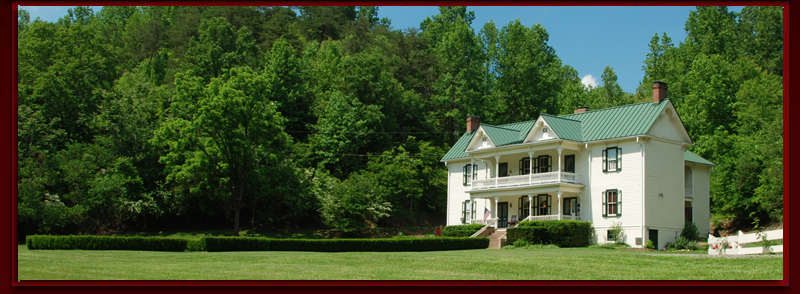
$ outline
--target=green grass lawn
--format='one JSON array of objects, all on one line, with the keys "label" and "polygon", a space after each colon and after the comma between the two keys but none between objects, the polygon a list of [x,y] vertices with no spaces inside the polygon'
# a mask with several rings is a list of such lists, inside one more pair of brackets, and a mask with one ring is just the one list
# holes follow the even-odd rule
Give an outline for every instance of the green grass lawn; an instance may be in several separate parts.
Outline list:
[{"label": "green grass lawn", "polygon": [[505,250],[476,250],[421,252],[355,252],[333,253],[305,252],[179,252],[51,250],[29,250],[21,244],[18,255],[18,274],[20,280],[83,280],[88,279],[109,280],[118,279],[127,280],[170,279],[185,280],[199,279],[204,280],[295,280],[357,279],[362,280],[478,280],[482,279],[497,280],[652,280],[668,279],[707,280],[724,280],[783,279],[783,258],[704,258],[691,255],[657,254],[642,251],[578,248],[527,250],[523,249]]}]

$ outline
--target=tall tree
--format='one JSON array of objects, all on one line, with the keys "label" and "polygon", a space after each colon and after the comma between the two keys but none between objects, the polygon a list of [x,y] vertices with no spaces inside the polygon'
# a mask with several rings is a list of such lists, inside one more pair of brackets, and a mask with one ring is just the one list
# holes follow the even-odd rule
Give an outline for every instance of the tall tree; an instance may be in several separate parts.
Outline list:
[{"label": "tall tree", "polygon": [[536,24],[529,28],[522,25],[518,19],[501,28],[499,35],[499,47],[497,59],[497,82],[494,94],[498,103],[497,117],[493,123],[500,124],[536,119],[539,113],[559,113],[556,97],[560,91],[561,63],[552,47],[548,45],[549,35],[542,25]]},{"label": "tall tree", "polygon": [[171,115],[156,133],[155,143],[168,146],[167,154],[160,161],[168,166],[169,178],[175,180],[199,169],[210,170],[204,175],[214,175],[213,181],[215,185],[229,187],[223,193],[229,200],[233,211],[234,235],[238,235],[240,228],[240,213],[245,195],[252,196],[252,191],[246,191],[247,185],[258,171],[276,163],[289,142],[289,138],[283,131],[283,119],[276,109],[276,104],[269,100],[268,84],[263,75],[257,75],[248,67],[232,69],[218,78],[213,78],[208,85],[203,85],[202,78],[185,74],[179,75],[176,82],[177,94],[169,110]]}]

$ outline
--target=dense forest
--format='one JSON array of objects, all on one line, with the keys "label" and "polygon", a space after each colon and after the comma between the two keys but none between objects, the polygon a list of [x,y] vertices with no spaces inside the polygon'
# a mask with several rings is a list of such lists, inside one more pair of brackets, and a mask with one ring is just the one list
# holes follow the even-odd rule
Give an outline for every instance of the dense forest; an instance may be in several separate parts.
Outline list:
[{"label": "dense forest", "polygon": [[611,66],[605,69],[600,87],[586,88],[575,69],[561,62],[543,25],[526,26],[519,22],[474,24],[475,15],[465,7],[440,7],[438,14],[422,20],[418,28],[394,29],[389,18],[378,19],[378,7],[140,7],[105,6],[98,12],[78,6],[54,23],[31,19],[25,10],[18,11],[18,234],[108,234],[133,231],[186,230],[223,226],[234,229],[311,226],[324,227],[346,234],[360,234],[377,226],[412,224],[422,218],[445,219],[447,171],[439,160],[464,132],[466,115],[476,115],[492,125],[535,119],[539,113],[566,114],[581,106],[597,109],[649,100],[654,79],[669,83],[669,94],[695,144],[689,149],[717,164],[711,175],[712,216],[722,225],[781,222],[783,211],[783,8],[779,7],[744,7],[739,14],[724,7],[698,7],[687,16],[685,41],[675,44],[667,34],[655,34],[643,63],[644,76],[636,93],[624,93]]}]

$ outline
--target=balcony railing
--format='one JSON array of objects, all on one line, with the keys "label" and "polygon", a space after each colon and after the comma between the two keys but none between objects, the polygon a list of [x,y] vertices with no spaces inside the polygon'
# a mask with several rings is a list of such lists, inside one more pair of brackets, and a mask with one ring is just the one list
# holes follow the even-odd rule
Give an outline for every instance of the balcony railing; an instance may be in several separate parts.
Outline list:
[{"label": "balcony railing", "polygon": [[580,174],[572,173],[562,172],[560,182],[558,178],[558,172],[549,172],[547,173],[540,173],[529,175],[514,176],[476,180],[472,180],[472,190],[479,190],[483,189],[496,188],[520,186],[528,186],[548,184],[562,182],[560,183],[582,184],[582,178]]},{"label": "balcony railing", "polygon": [[693,189],[685,189],[685,197],[688,198],[693,198]]}]

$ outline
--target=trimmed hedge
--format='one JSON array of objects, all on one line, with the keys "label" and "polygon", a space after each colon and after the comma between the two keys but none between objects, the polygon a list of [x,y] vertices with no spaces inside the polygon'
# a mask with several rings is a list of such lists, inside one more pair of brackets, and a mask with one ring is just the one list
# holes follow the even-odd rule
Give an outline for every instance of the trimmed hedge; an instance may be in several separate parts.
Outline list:
[{"label": "trimmed hedge", "polygon": [[188,241],[186,250],[189,251],[206,251],[205,241],[206,240],[203,239],[199,240],[190,240]]},{"label": "trimmed hedge", "polygon": [[206,237],[201,240],[204,244],[207,252],[232,251],[270,251],[270,243],[272,239],[251,237]]},{"label": "trimmed hedge", "polygon": [[447,237],[469,237],[480,230],[485,225],[481,224],[471,224],[467,225],[461,225],[447,226],[442,230],[442,234]]},{"label": "trimmed hedge", "polygon": [[137,236],[127,237],[105,236],[82,235],[74,236],[57,236],[35,235],[26,237],[26,244],[29,250],[65,249],[98,250],[134,250],[157,251],[170,251],[181,252],[187,249],[188,240],[184,239],[157,237],[141,237]]},{"label": "trimmed hedge", "polygon": [[398,238],[376,239],[280,239],[229,237],[205,237],[207,251],[250,251],[254,250],[285,251],[339,252],[361,252],[426,251],[473,249],[486,249],[489,244],[489,238],[454,238],[448,237],[426,238]]},{"label": "trimmed hedge", "polygon": [[566,220],[554,221],[523,221],[517,227],[507,229],[507,242],[512,244],[517,240],[524,240],[532,244],[554,244],[560,247],[581,247],[589,245],[594,230],[591,223],[587,221]]}]

